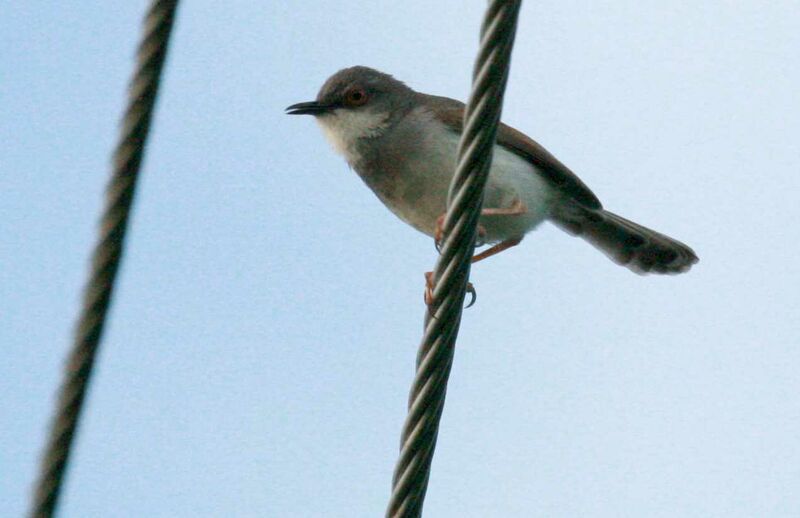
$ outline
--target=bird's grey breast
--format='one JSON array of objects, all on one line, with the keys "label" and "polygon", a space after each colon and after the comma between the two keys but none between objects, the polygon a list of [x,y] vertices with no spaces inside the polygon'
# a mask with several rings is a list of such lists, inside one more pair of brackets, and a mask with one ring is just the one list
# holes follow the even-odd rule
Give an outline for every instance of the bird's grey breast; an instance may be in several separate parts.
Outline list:
[{"label": "bird's grey breast", "polygon": [[436,220],[445,211],[447,192],[455,167],[458,135],[440,122],[424,107],[417,107],[377,138],[364,139],[357,145],[358,160],[352,164],[359,175],[388,208],[403,220],[424,233],[433,234]]},{"label": "bird's grey breast", "polygon": [[[423,105],[409,112],[407,116],[395,123],[379,136],[358,141],[355,156],[359,157],[351,164],[364,181],[390,210],[407,223],[426,234],[434,235],[437,218],[445,213],[448,190],[455,171],[460,133],[437,118],[431,110]],[[555,194],[550,185],[530,162],[503,146],[495,145],[491,169],[484,193],[484,206],[492,208],[508,208],[519,202],[526,208],[524,214],[519,215],[482,217],[480,222],[485,231],[486,242],[494,242],[513,237],[520,237],[546,218]]]}]

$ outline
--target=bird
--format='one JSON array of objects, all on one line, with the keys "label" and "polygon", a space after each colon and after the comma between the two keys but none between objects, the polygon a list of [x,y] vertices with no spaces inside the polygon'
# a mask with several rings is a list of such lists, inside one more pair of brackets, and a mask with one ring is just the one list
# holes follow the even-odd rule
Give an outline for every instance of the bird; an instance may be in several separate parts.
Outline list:
[{"label": "bird", "polygon": [[[418,92],[386,73],[364,66],[354,66],[337,71],[324,82],[314,101],[296,103],[285,109],[289,115],[313,115],[328,141],[388,209],[405,222],[438,242],[441,238],[443,217],[446,211],[448,190],[455,171],[459,141],[463,128],[464,104],[454,99]],[[676,274],[688,271],[699,260],[694,251],[683,243],[604,209],[599,199],[572,171],[538,143],[523,133],[501,122],[498,128],[477,231],[479,244],[491,246],[473,257],[473,262],[478,262],[519,244],[525,235],[546,220],[568,233],[583,238],[615,262],[638,274]]]}]

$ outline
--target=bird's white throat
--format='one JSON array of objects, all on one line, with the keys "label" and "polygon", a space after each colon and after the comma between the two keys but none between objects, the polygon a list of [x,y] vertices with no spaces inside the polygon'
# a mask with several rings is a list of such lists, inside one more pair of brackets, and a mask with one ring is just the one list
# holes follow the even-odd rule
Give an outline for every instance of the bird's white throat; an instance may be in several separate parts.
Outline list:
[{"label": "bird's white throat", "polygon": [[362,138],[379,136],[388,126],[388,120],[389,114],[385,112],[377,112],[369,110],[355,110],[337,109],[332,112],[316,118],[322,129],[325,136],[335,150],[337,152],[344,156],[349,163],[353,164],[360,158],[355,148],[356,142]]}]

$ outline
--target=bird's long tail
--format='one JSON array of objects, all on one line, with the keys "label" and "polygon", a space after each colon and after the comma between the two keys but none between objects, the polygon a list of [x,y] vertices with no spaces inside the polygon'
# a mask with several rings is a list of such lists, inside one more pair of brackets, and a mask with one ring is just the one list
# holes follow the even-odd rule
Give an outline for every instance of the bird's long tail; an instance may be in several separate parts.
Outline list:
[{"label": "bird's long tail", "polygon": [[690,247],[676,240],[630,221],[622,217],[602,209],[589,209],[575,202],[560,202],[551,213],[551,221],[568,233],[581,237],[603,252],[617,263],[627,267],[638,274],[653,273],[676,274],[686,272],[698,261],[698,257]]}]

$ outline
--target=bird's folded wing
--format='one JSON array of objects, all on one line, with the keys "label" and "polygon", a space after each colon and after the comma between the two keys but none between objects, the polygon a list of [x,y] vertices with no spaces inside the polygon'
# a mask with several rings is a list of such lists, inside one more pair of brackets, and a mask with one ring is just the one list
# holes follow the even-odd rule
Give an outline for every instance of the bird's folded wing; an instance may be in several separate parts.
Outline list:
[{"label": "bird's folded wing", "polygon": [[[505,124],[500,123],[496,138],[497,144],[505,147],[533,164],[541,175],[557,189],[565,195],[587,208],[594,209],[602,208],[601,203],[591,190],[568,168],[539,144],[521,132]],[[422,94],[416,94],[425,97],[425,104],[431,107],[437,119],[454,130],[460,133],[463,128],[464,103],[449,98]]]}]

